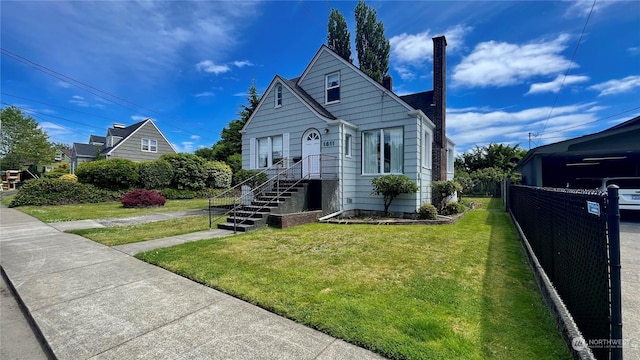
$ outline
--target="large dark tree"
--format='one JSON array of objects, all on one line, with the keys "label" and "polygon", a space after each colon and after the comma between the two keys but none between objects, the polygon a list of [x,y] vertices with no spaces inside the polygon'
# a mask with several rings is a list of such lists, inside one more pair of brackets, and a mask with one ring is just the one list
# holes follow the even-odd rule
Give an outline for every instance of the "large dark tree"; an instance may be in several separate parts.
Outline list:
[{"label": "large dark tree", "polygon": [[11,163],[12,166],[27,167],[37,167],[42,164],[49,163],[53,161],[55,154],[55,146],[50,142],[47,133],[39,127],[37,122],[33,117],[26,115],[18,108],[11,106],[0,110],[0,159],[4,162]]},{"label": "large dark tree", "polygon": [[241,154],[242,146],[242,137],[240,131],[246,123],[255,110],[260,100],[254,83],[248,88],[247,104],[240,104],[239,119],[232,120],[221,132],[221,139],[210,148],[198,149],[195,154],[209,160],[214,160],[228,162],[234,162],[236,157],[232,156]]},{"label": "large dark tree", "polygon": [[366,5],[364,1],[360,0],[355,9],[356,31],[356,36],[355,43],[360,69],[372,78],[382,84],[383,77],[389,72],[390,41],[386,39],[384,33],[384,26],[381,22],[377,22],[376,10]]},{"label": "large dark tree", "polygon": [[346,21],[343,15],[336,9],[332,9],[329,16],[328,27],[327,44],[329,48],[335,51],[339,56],[352,63],[351,52],[350,34],[348,30]]}]

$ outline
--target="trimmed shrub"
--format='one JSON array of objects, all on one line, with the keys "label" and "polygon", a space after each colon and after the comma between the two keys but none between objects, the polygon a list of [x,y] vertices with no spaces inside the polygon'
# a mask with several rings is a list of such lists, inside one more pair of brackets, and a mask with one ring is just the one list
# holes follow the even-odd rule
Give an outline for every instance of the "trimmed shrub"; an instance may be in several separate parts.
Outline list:
[{"label": "trimmed shrub", "polygon": [[423,220],[433,220],[437,219],[437,210],[434,205],[427,203],[423,203],[425,204],[421,205],[417,212],[417,218]]},{"label": "trimmed shrub", "polygon": [[171,165],[173,169],[173,177],[170,186],[180,190],[184,189],[189,190],[200,190],[206,188],[207,172],[205,166],[205,160],[197,155],[184,153],[177,153],[175,154],[165,154],[160,157],[160,159],[168,161]]},{"label": "trimmed shrub", "polygon": [[164,188],[159,193],[168,199],[173,200],[185,199],[204,198],[208,198],[219,194],[222,190],[212,189],[205,189],[196,191],[192,190],[181,190],[170,188]]},{"label": "trimmed shrub", "polygon": [[454,215],[459,213],[463,213],[467,208],[466,206],[458,202],[449,202],[451,203],[447,203],[445,207],[442,211],[442,215]]},{"label": "trimmed shrub", "polygon": [[231,168],[233,173],[237,173],[242,167],[242,155],[240,154],[235,154],[228,156],[226,162]]},{"label": "trimmed shrub", "polygon": [[266,173],[262,173],[258,170],[250,170],[240,169],[234,176],[233,182],[235,186],[236,185],[241,183],[253,177],[253,179],[245,183],[247,185],[253,188],[262,184],[268,180],[268,177]]},{"label": "trimmed shrub", "polygon": [[373,188],[372,195],[383,195],[384,209],[385,214],[389,214],[388,210],[393,199],[403,193],[414,193],[419,190],[418,186],[406,175],[384,175],[372,179],[371,182]]},{"label": "trimmed shrub", "polygon": [[230,187],[232,180],[232,171],[230,166],[223,162],[215,161],[209,161],[205,163],[205,167],[207,174],[207,179],[206,184],[208,188],[222,189]]},{"label": "trimmed shrub", "polygon": [[161,189],[170,185],[174,175],[172,166],[168,161],[161,159],[153,161],[146,161],[138,163],[139,169],[139,183],[142,188],[147,189]]},{"label": "trimmed shrub", "polygon": [[113,190],[124,190],[133,187],[137,184],[139,169],[138,164],[128,159],[112,159],[108,160],[102,160],[80,163],[75,171],[79,182],[93,185],[101,188]]},{"label": "trimmed shrub", "polygon": [[60,175],[59,179],[62,180],[74,182],[78,182],[78,179],[76,175],[74,174],[65,174],[61,176]]},{"label": "trimmed shrub", "polygon": [[152,190],[136,189],[125,194],[121,201],[122,205],[126,208],[146,207],[165,206],[166,198],[157,192]]},{"label": "trimmed shrub", "polygon": [[25,181],[18,191],[10,206],[15,207],[29,205],[37,206],[48,205],[62,205],[76,203],[96,203],[112,200],[108,191],[94,187],[93,185],[58,179],[41,178],[32,180]]},{"label": "trimmed shrub", "polygon": [[433,205],[437,208],[441,214],[445,208],[448,199],[458,191],[462,191],[462,186],[458,183],[454,181],[436,181],[431,183],[432,189],[432,201]]},{"label": "trimmed shrub", "polygon": [[70,172],[70,165],[66,163],[62,163],[56,168],[49,172],[45,172],[42,177],[51,178],[58,178],[63,175],[71,173]]}]

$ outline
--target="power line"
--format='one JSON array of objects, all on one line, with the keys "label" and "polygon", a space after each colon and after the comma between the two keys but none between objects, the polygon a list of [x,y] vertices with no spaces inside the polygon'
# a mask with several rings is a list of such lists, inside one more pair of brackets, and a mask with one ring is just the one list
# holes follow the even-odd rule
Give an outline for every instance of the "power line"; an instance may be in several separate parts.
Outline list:
[{"label": "power line", "polygon": [[569,71],[571,68],[572,64],[582,40],[587,26],[595,6],[597,0],[594,0],[592,4],[591,8],[586,20],[579,38],[567,68],[565,72],[561,83],[560,88],[556,94],[554,101],[546,120],[540,133],[544,133],[545,129],[558,100],[560,94],[560,90],[561,90],[564,84]]},{"label": "power line", "polygon": [[78,113],[95,117],[101,118],[106,120],[113,121],[112,119],[107,117],[95,114],[89,113],[75,109],[68,108],[57,105],[52,104],[43,102],[36,100],[30,99],[23,97],[15,95],[2,92],[1,95],[15,98],[47,106],[59,108],[64,110]]},{"label": "power line", "polygon": [[324,25],[323,25],[319,18],[318,18],[310,11],[302,0],[298,0],[298,1],[303,7],[308,14],[318,23],[321,28],[323,28],[326,26]]},{"label": "power line", "polygon": [[552,131],[548,132],[542,132],[537,134],[536,136],[541,136],[539,135],[545,134],[561,132],[572,129],[580,127],[597,122],[621,115],[627,113],[638,110],[640,110],[640,107],[636,107],[614,114],[595,120],[577,125]]},{"label": "power line", "polygon": [[[76,87],[113,104],[119,106],[143,116],[148,117],[148,115],[133,108],[119,103],[113,99],[117,99],[126,103],[148,111],[176,121],[200,130],[209,131],[208,129],[191,124],[174,117],[159,112],[133,102],[121,97],[102,90],[49,68],[43,65],[41,65],[22,56],[14,53],[4,48],[0,48],[2,54],[22,63],[32,67],[46,74],[63,81],[67,82]],[[170,125],[168,125],[181,130],[183,129]],[[206,139],[213,140],[213,139],[202,137]],[[97,93],[105,94],[101,95]]]}]

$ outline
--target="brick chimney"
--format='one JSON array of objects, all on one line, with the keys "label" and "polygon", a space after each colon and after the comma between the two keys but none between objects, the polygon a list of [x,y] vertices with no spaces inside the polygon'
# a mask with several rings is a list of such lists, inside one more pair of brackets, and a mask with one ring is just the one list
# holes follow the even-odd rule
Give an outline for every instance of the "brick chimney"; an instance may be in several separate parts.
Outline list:
[{"label": "brick chimney", "polygon": [[446,180],[447,174],[447,162],[446,119],[446,49],[447,43],[444,35],[433,38],[433,94],[434,118],[435,129],[433,145],[433,168],[432,177],[433,181],[439,181]]},{"label": "brick chimney", "polygon": [[394,91],[392,89],[392,78],[390,75],[386,75],[383,77],[383,81],[382,83],[383,87],[390,91]]}]

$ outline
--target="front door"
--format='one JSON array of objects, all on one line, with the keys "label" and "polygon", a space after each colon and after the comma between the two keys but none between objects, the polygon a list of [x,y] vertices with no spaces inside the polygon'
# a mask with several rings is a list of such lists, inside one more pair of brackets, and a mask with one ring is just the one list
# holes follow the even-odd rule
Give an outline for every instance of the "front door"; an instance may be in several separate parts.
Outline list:
[{"label": "front door", "polygon": [[321,139],[318,131],[314,129],[310,129],[304,133],[302,141],[302,156],[303,160],[302,169],[302,174],[303,178],[320,178],[320,143]]}]

